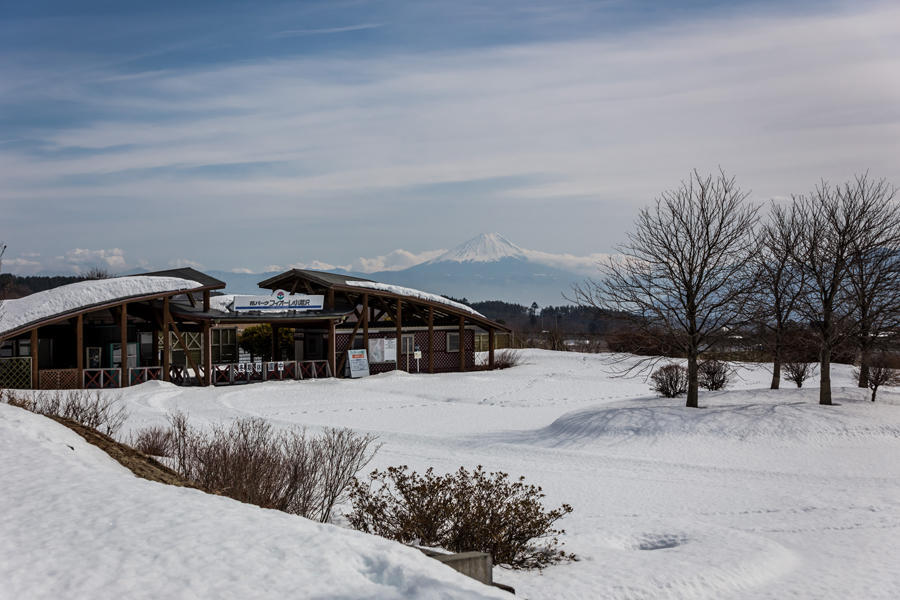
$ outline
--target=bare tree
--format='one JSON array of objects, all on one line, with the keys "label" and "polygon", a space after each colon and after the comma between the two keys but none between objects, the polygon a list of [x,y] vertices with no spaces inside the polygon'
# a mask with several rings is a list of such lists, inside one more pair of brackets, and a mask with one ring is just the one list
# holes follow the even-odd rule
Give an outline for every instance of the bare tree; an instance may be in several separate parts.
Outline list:
[{"label": "bare tree", "polygon": [[878,248],[884,248],[887,241],[894,235],[896,207],[892,205],[892,195],[875,193],[872,182],[864,174],[849,182],[833,187],[824,182],[811,194],[794,198],[795,208],[801,221],[801,235],[793,252],[796,265],[803,270],[809,285],[799,304],[800,311],[811,325],[818,338],[820,370],[820,404],[832,405],[830,366],[832,353],[839,343],[856,332],[859,321],[856,314],[857,296],[851,278],[854,261],[860,256],[868,256]]},{"label": "bare tree", "polygon": [[[871,391],[871,401],[875,402],[878,389],[882,386],[896,386],[900,385],[900,369],[897,369],[898,361],[881,352],[879,355],[869,357],[868,368],[868,374],[866,385]],[[858,376],[861,368],[856,370]]]},{"label": "bare tree", "polygon": [[755,291],[756,297],[752,307],[754,320],[764,331],[763,340],[771,353],[773,362],[771,389],[780,389],[782,363],[785,359],[786,336],[792,319],[796,315],[797,304],[805,288],[805,274],[792,259],[792,252],[801,235],[796,208],[786,209],[773,203],[769,220],[760,230],[757,243],[759,251],[755,257],[758,285]]},{"label": "bare tree", "polygon": [[849,275],[856,306],[856,321],[855,340],[859,354],[858,387],[868,387],[870,356],[886,338],[888,333],[900,326],[900,257],[897,250],[900,245],[900,207],[894,201],[896,190],[887,184],[885,180],[874,181],[863,175],[857,177],[853,185],[862,202],[871,202],[879,227],[861,230],[853,246],[853,259],[850,264]]},{"label": "bare tree", "polygon": [[652,207],[642,209],[636,223],[636,229],[618,249],[622,256],[610,259],[601,264],[603,277],[573,287],[573,300],[579,304],[626,313],[637,327],[647,332],[659,332],[671,339],[688,360],[687,407],[698,407],[698,359],[701,354],[727,338],[730,331],[745,320],[745,310],[753,284],[752,269],[754,232],[758,208],[746,204],[746,194],[723,171],[715,176],[702,176],[695,170],[677,189],[664,192]]}]

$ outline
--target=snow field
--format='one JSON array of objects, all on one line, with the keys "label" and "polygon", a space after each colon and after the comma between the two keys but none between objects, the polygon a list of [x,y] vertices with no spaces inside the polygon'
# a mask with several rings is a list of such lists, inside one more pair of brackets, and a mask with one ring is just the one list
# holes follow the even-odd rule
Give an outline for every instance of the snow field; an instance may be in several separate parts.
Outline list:
[{"label": "snow field", "polygon": [[609,355],[524,351],[525,364],[505,371],[433,375],[390,373],[364,379],[266,383],[230,388],[180,388],[155,381],[122,392],[130,413],[128,429],[165,422],[167,412],[181,409],[199,426],[258,415],[280,426],[342,426],[377,434],[383,445],[369,469],[404,464],[418,470],[452,471],[461,466],[503,470],[544,488],[547,505],[571,504],[576,511],[561,521],[566,547],[582,560],[549,568],[542,573],[495,570],[495,579],[515,586],[520,598],[900,598],[900,577],[894,564],[900,545],[900,392],[889,389],[879,392],[879,403],[869,403],[867,391],[853,387],[849,366],[833,367],[835,407],[818,407],[816,381],[799,391],[790,384],[777,391],[768,390],[768,365],[747,365],[727,392],[701,393],[701,409],[683,409],[683,399],[655,399],[643,377],[615,377],[622,364],[611,364]]}]

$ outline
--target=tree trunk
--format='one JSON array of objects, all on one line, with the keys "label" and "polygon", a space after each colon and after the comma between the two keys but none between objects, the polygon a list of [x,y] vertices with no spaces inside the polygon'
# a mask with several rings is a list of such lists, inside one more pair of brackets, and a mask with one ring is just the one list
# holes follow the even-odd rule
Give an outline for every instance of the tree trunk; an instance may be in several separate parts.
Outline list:
[{"label": "tree trunk", "polygon": [[686,407],[693,408],[698,408],[698,357],[696,353],[689,353],[688,360],[688,386]]},{"label": "tree trunk", "polygon": [[780,388],[781,374],[782,359],[781,355],[782,351],[782,343],[780,330],[775,332],[775,339],[773,363],[773,374],[770,389],[776,390]]},{"label": "tree trunk", "polygon": [[863,388],[867,388],[869,385],[869,368],[868,359],[866,354],[862,354],[860,360],[858,387]]},{"label": "tree trunk", "polygon": [[831,347],[824,347],[821,352],[820,357],[820,394],[819,405],[832,405],[831,383],[830,370]]}]

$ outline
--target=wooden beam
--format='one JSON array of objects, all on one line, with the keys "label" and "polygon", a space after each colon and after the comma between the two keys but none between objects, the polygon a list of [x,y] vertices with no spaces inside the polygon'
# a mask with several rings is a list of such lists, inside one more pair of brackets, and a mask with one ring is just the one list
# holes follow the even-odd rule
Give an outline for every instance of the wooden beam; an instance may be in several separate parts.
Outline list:
[{"label": "wooden beam", "polygon": [[38,328],[36,327],[31,330],[30,341],[31,349],[31,367],[32,389],[40,389],[39,372],[38,364],[39,358],[38,346],[39,344]]},{"label": "wooden beam", "polygon": [[396,370],[401,370],[402,348],[402,304],[400,299],[398,298],[396,302],[395,322],[396,328]]},{"label": "wooden beam", "polygon": [[428,365],[429,373],[434,373],[434,326],[433,328],[434,320],[434,311],[432,307],[429,307],[428,314]]},{"label": "wooden beam", "polygon": [[369,349],[369,332],[368,328],[369,324],[369,296],[366,292],[363,296],[363,326],[364,346],[367,353]]},{"label": "wooden beam", "polygon": [[120,387],[125,387],[129,386],[128,375],[128,362],[127,358],[128,354],[127,327],[127,303],[122,303],[120,310],[120,370]]},{"label": "wooden beam", "polygon": [[[334,373],[336,377],[342,376],[343,370],[344,365],[347,359],[347,352],[344,353],[343,352],[337,365],[337,369]],[[356,324],[351,334],[348,347],[348,350],[353,348],[353,343],[360,327],[362,323],[362,320],[357,320]]]},{"label": "wooden beam", "polygon": [[170,339],[170,309],[169,305],[170,301],[169,297],[163,299],[162,333],[163,339],[163,355],[162,360],[163,376],[163,380],[167,382],[170,381],[171,340]]},{"label": "wooden beam", "polygon": [[337,377],[337,373],[335,369],[336,365],[336,339],[335,320],[329,320],[328,349],[327,359],[331,370],[332,376]]},{"label": "wooden beam", "polygon": [[208,386],[213,383],[212,378],[211,326],[210,321],[204,321],[202,324],[202,341],[204,370],[203,385]]},{"label": "wooden beam", "polygon": [[462,372],[466,371],[465,340],[465,318],[461,316],[459,318],[459,341],[458,345],[459,349],[459,370]]},{"label": "wooden beam", "polygon": [[83,387],[84,352],[83,334],[84,330],[83,323],[83,315],[79,314],[76,318],[76,351],[77,355],[76,360],[76,366],[78,373],[78,385],[79,389]]},{"label": "wooden beam", "polygon": [[299,280],[295,279],[292,285],[290,292],[291,295],[295,294],[298,286]]},{"label": "wooden beam", "polygon": [[270,323],[271,333],[271,360],[275,361],[279,360],[280,351],[279,334],[280,334],[279,327],[273,323]]},{"label": "wooden beam", "polygon": [[326,310],[334,310],[335,304],[335,292],[333,288],[328,288],[326,296]]},{"label": "wooden beam", "polygon": [[489,355],[488,363],[489,369],[493,370],[495,366],[495,331],[492,327],[488,329]]}]

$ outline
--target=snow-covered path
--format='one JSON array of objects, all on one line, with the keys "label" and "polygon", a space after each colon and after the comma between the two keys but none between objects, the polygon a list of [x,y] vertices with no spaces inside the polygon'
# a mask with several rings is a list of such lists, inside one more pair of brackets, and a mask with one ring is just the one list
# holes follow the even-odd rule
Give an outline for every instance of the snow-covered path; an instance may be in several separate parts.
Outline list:
[{"label": "snow-covered path", "polygon": [[834,367],[836,407],[818,407],[814,381],[809,389],[766,390],[769,376],[764,366],[740,370],[731,391],[701,394],[702,410],[683,409],[682,401],[654,398],[642,378],[617,378],[606,356],[527,351],[526,364],[506,371],[437,375],[386,374],[366,379],[267,383],[237,388],[193,389],[152,382],[124,392],[130,412],[129,428],[164,422],[168,410],[184,410],[196,424],[220,422],[247,415],[261,416],[279,425],[342,426],[378,434],[383,445],[372,466],[406,464],[416,469],[453,470],[461,466],[503,470],[543,487],[549,504],[570,503],[576,511],[564,520],[566,547],[582,560],[531,574],[496,569],[495,579],[515,586],[521,598],[900,598],[900,573],[896,568],[900,536],[900,394],[886,389],[873,405],[864,390],[853,389],[849,367]]}]

